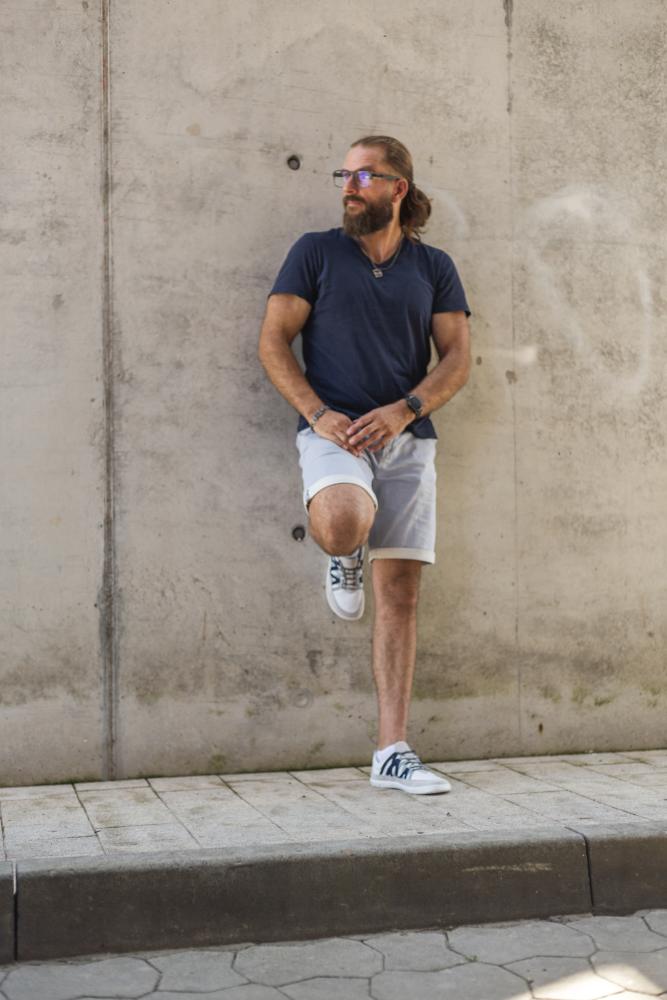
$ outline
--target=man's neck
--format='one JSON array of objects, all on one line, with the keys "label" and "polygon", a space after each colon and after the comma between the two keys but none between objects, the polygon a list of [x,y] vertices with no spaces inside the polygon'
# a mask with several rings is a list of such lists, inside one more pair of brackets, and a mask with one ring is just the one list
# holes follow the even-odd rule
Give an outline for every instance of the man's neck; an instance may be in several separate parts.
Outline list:
[{"label": "man's neck", "polygon": [[386,228],[368,235],[358,237],[358,241],[373,262],[380,263],[388,260],[397,249],[402,237],[402,230],[397,220],[393,220]]}]

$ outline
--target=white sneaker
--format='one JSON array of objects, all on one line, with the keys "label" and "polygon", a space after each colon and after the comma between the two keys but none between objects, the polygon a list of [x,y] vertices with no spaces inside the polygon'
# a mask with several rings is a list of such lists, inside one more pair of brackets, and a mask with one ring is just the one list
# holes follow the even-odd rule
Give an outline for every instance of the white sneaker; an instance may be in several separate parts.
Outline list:
[{"label": "white sneaker", "polygon": [[363,546],[349,556],[331,556],[327,569],[326,584],[326,594],[328,603],[333,612],[345,620],[357,620],[361,618],[364,612],[363,567],[364,551]]},{"label": "white sneaker", "polygon": [[400,741],[373,754],[370,782],[373,787],[400,789],[411,794],[436,794],[451,791],[451,786],[445,778],[427,769],[418,756],[405,741]]}]

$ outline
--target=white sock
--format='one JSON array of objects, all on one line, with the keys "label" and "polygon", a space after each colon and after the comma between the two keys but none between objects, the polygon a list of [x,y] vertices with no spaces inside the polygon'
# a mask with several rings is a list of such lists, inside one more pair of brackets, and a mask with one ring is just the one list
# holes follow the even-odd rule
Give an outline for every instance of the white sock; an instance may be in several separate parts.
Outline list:
[{"label": "white sock", "polygon": [[379,748],[376,752],[376,756],[380,762],[382,761],[396,751],[405,751],[410,749],[409,745],[404,741],[399,741],[382,748]]}]

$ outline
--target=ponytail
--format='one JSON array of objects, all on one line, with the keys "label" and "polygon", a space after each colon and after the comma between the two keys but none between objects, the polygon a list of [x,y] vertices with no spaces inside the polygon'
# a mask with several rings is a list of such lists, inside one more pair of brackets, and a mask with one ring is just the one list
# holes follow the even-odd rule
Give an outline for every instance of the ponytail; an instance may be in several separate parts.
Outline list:
[{"label": "ponytail", "polygon": [[414,183],[410,183],[408,191],[401,204],[400,215],[400,222],[406,237],[416,242],[420,241],[422,231],[431,214],[431,201]]}]

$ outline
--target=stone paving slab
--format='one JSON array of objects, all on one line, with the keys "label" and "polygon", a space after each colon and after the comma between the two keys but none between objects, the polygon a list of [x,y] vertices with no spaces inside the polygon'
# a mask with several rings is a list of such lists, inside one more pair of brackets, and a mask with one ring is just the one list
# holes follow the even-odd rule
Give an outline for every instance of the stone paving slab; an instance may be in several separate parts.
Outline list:
[{"label": "stone paving slab", "polygon": [[[601,1000],[610,996],[620,1000],[642,1000],[667,996],[667,909],[614,918],[576,915],[512,923],[433,927],[416,931],[331,937],[312,941],[265,944],[245,943],[230,947],[138,952],[123,956],[81,957],[57,961],[14,963],[0,966],[0,996],[5,1000],[125,1000],[130,997],[157,1000],[285,1000],[490,1000]],[[607,947],[610,942],[625,940],[625,949]],[[654,928],[666,928],[663,935]]]}]

